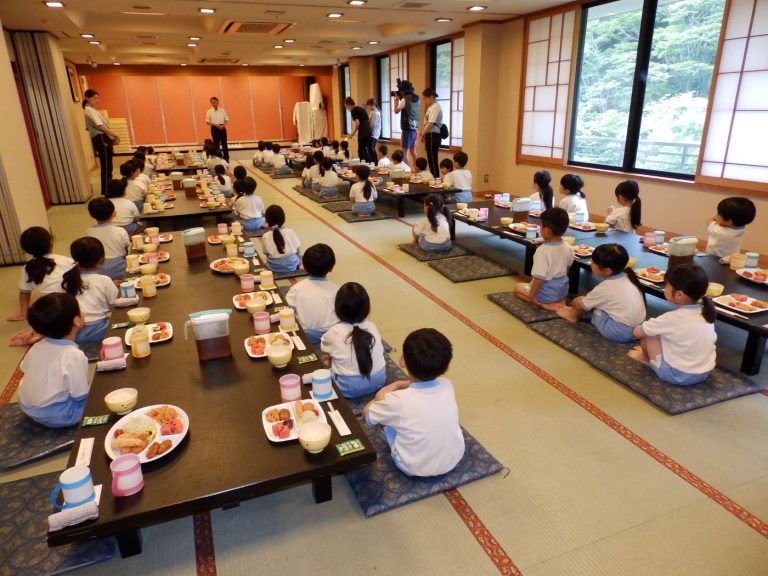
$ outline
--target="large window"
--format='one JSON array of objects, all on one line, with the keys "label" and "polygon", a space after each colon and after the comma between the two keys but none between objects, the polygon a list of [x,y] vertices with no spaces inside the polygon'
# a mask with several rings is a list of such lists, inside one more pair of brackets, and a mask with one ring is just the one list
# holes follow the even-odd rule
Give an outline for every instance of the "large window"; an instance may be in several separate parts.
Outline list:
[{"label": "large window", "polygon": [[679,175],[693,179],[696,171],[725,0],[615,0],[585,7],[582,15],[581,50],[577,80],[569,159],[571,163],[615,168],[627,172]]},{"label": "large window", "polygon": [[432,47],[431,83],[438,95],[437,101],[441,106],[443,113],[443,121],[448,127],[450,134],[449,138],[442,141],[442,146],[462,146],[463,114],[464,54],[464,38],[455,39],[436,43]]},{"label": "large window", "polygon": [[402,51],[377,58],[377,73],[378,95],[382,118],[382,129],[381,138],[399,140],[401,136],[401,130],[400,115],[394,113],[394,103],[390,93],[397,90],[397,78],[404,80],[408,79],[407,51]]},{"label": "large window", "polygon": [[344,112],[342,119],[343,124],[342,131],[345,134],[349,134],[352,126],[351,113],[346,110],[344,103],[345,99],[351,96],[351,91],[350,68],[348,64],[340,66],[339,73],[341,88],[340,86],[341,100],[341,108]]}]

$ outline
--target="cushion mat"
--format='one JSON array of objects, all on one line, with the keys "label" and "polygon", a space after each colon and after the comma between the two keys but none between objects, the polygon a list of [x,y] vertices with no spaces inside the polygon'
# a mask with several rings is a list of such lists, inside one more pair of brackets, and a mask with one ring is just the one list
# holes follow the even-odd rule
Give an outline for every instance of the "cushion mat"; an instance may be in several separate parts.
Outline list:
[{"label": "cushion mat", "polygon": [[377,211],[373,213],[368,216],[357,216],[350,211],[348,212],[339,212],[338,215],[347,221],[351,223],[364,222],[378,220],[390,219],[392,217]]},{"label": "cushion mat", "polygon": [[429,262],[428,265],[455,283],[509,275],[516,273],[490,259],[476,255],[469,255]]},{"label": "cushion mat", "polygon": [[349,201],[336,201],[338,202],[326,203],[322,207],[327,210],[336,213],[346,211],[351,211],[353,207],[353,202]]},{"label": "cushion mat", "polygon": [[73,444],[76,431],[76,427],[62,428],[48,428],[39,424],[24,414],[17,403],[0,405],[0,470],[4,470],[25,464],[41,458],[68,450]]},{"label": "cushion mat", "polygon": [[747,377],[716,367],[704,382],[691,386],[676,386],[663,382],[646,366],[629,358],[626,353],[633,345],[610,342],[602,337],[591,324],[584,322],[574,324],[562,319],[532,324],[530,328],[578,356],[645,398],[669,414],[679,414],[760,391],[762,387]]},{"label": "cushion mat", "polygon": [[303,189],[300,194],[318,203],[322,204],[332,202],[339,202],[342,197],[337,195],[333,197],[322,197],[313,193],[311,190]]},{"label": "cushion mat", "polygon": [[468,255],[474,254],[471,250],[455,243],[452,244],[451,250],[443,252],[428,251],[423,249],[415,243],[409,243],[405,244],[399,244],[398,248],[422,262]]},{"label": "cushion mat", "polygon": [[558,315],[553,311],[542,309],[525,302],[516,297],[513,292],[499,292],[486,295],[488,299],[523,322],[529,324],[548,320],[559,319]]}]

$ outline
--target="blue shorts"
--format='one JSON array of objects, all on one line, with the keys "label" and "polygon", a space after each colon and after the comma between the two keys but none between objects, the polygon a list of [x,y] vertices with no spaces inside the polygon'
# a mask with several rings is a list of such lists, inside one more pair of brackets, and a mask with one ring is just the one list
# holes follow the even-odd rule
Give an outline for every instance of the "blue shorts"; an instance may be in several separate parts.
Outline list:
[{"label": "blue shorts", "polygon": [[352,212],[357,215],[368,214],[373,214],[375,211],[375,204],[372,200],[367,202],[355,202],[353,205]]},{"label": "blue shorts", "polygon": [[265,222],[265,218],[261,217],[260,218],[242,219],[240,221],[242,225],[244,231],[249,232],[254,232],[260,230]]},{"label": "blue shorts", "polygon": [[702,382],[709,376],[709,372],[694,374],[684,372],[669,365],[663,357],[663,354],[659,354],[658,356],[650,361],[650,367],[662,381],[679,386],[690,386]]},{"label": "blue shorts", "polygon": [[106,259],[100,268],[98,269],[99,273],[107,276],[113,279],[123,279],[125,275],[126,265],[126,261],[125,257],[118,257]]},{"label": "blue shorts", "polygon": [[138,223],[132,222],[134,223],[127,224],[121,227],[126,230],[129,236],[136,234],[141,228],[141,227]]},{"label": "blue shorts", "polygon": [[401,141],[403,149],[407,150],[413,147],[416,139],[416,130],[412,130],[408,129],[409,130],[402,130]]},{"label": "blue shorts", "polygon": [[632,333],[633,327],[614,320],[609,314],[602,310],[594,309],[591,322],[602,336],[611,341],[618,342],[633,342],[635,338]]},{"label": "blue shorts", "polygon": [[289,273],[297,270],[300,264],[300,260],[297,253],[291,254],[276,258],[272,257],[267,258],[266,266],[270,270],[277,273]]},{"label": "blue shorts", "polygon": [[386,368],[383,368],[369,377],[358,375],[344,375],[334,374],[334,378],[339,389],[345,398],[354,398],[371,395],[378,391],[385,383],[386,379]]},{"label": "blue shorts", "polygon": [[319,344],[323,335],[327,331],[318,329],[304,328],[304,332],[312,344]]},{"label": "blue shorts", "polygon": [[67,398],[66,400],[43,407],[34,407],[26,406],[19,402],[20,409],[28,416],[40,424],[50,428],[58,428],[69,427],[79,423],[82,416],[88,396],[87,394],[82,397],[77,399],[72,397]]},{"label": "blue shorts", "polygon": [[77,344],[94,343],[100,343],[105,337],[106,331],[109,325],[110,317],[106,317],[101,320],[94,322],[85,324],[83,328],[78,333],[75,340]]},{"label": "blue shorts", "polygon": [[320,184],[318,183],[313,182],[311,185],[312,190],[315,192],[319,193],[321,189]]},{"label": "blue shorts", "polygon": [[319,187],[320,197],[331,197],[338,196],[339,192],[338,187],[335,186],[331,187]]},{"label": "blue shorts", "polygon": [[445,196],[445,203],[469,203],[473,202],[473,198],[471,190],[465,190],[453,194]]},{"label": "blue shorts", "polygon": [[431,243],[425,240],[425,236],[420,236],[417,242],[419,247],[426,251],[435,252],[445,252],[450,251],[452,247],[452,243],[450,239],[444,242],[439,244]]},{"label": "blue shorts", "polygon": [[537,300],[542,303],[552,303],[560,301],[566,298],[569,288],[569,281],[567,275],[549,280],[545,280],[537,294]]},{"label": "blue shorts", "polygon": [[306,188],[312,188],[312,180],[310,179],[305,179],[303,182],[303,187]]},{"label": "blue shorts", "polygon": [[291,168],[287,165],[284,165],[277,169],[275,173],[277,174],[275,175],[290,175],[292,172]]}]

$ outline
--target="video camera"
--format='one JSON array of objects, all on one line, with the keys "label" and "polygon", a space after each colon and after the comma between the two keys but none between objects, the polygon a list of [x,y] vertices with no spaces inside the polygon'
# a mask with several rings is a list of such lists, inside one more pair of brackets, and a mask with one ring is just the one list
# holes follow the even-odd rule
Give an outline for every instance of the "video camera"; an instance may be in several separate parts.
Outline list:
[{"label": "video camera", "polygon": [[414,90],[412,85],[409,81],[398,78],[396,80],[397,90],[390,93],[390,97],[396,97],[403,98],[405,95],[412,94]]}]

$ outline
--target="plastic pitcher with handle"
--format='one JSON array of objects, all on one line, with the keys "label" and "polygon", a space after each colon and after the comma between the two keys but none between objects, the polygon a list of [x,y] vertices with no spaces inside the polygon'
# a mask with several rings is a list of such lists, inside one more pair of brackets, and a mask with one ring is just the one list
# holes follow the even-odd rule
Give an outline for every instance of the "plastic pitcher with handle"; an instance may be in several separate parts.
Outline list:
[{"label": "plastic pitcher with handle", "polygon": [[697,246],[698,240],[695,236],[678,236],[670,239],[668,247],[669,268],[682,264],[688,263],[692,263]]},{"label": "plastic pitcher with handle", "polygon": [[231,350],[229,332],[229,317],[232,312],[230,308],[196,312],[189,314],[190,319],[185,324],[185,340],[188,339],[189,328],[192,328],[196,342],[199,360],[202,361],[231,356]]},{"label": "plastic pitcher with handle", "polygon": [[182,238],[188,261],[193,261],[206,258],[206,252],[205,241],[206,243],[205,229],[201,227],[197,227],[182,231]]},{"label": "plastic pitcher with handle", "polygon": [[513,222],[527,222],[531,207],[531,202],[530,198],[515,198],[512,202],[511,207],[513,218]]}]

